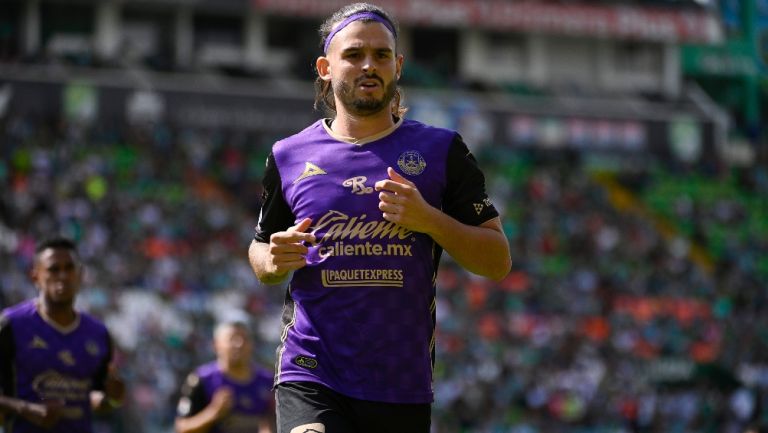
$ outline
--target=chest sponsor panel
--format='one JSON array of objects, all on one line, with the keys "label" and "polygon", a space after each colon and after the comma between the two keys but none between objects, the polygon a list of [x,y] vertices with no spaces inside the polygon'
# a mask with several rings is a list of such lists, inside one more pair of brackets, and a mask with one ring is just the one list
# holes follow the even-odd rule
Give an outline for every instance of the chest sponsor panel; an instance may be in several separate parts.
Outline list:
[{"label": "chest sponsor panel", "polygon": [[42,399],[61,400],[76,402],[81,402],[89,400],[89,395],[91,388],[91,379],[80,379],[68,376],[52,370],[48,370],[34,377],[31,384],[33,389]]}]

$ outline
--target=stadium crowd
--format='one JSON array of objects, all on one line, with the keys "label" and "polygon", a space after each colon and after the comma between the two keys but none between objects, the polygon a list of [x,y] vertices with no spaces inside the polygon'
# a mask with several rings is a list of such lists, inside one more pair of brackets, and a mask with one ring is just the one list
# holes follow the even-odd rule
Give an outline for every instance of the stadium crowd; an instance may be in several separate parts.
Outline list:
[{"label": "stadium crowd", "polygon": [[[768,171],[764,163],[738,172],[722,167],[702,173],[693,168],[667,167],[649,159],[642,167],[607,175],[616,182],[601,182],[599,171],[572,153],[539,153],[500,146],[479,148],[477,154],[488,175],[488,188],[500,212],[512,248],[513,270],[500,284],[468,275],[446,257],[438,277],[438,331],[433,430],[440,433],[648,432],[741,433],[750,424],[768,421],[768,233],[764,221],[768,221]],[[233,131],[180,128],[165,124],[139,126],[99,124],[94,126],[22,116],[0,119],[0,309],[35,295],[27,276],[37,238],[53,231],[76,239],[88,269],[80,306],[105,320],[117,342],[119,368],[129,387],[128,403],[120,413],[100,420],[99,432],[170,432],[181,382],[193,366],[212,359],[211,328],[219,317],[236,308],[248,312],[256,330],[257,362],[271,367],[278,338],[283,288],[260,285],[250,269],[245,255],[258,215],[264,161],[274,137]],[[719,196],[704,187],[707,197],[669,186],[695,175],[707,184],[729,183]],[[670,214],[649,213],[663,181]],[[631,207],[614,197],[623,194],[638,199]]]}]

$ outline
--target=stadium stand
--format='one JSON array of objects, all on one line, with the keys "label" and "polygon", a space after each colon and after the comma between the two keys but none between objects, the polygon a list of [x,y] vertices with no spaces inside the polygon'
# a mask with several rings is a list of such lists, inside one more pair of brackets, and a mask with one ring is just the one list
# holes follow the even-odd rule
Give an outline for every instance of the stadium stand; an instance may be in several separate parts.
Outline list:
[{"label": "stadium stand", "polygon": [[[514,259],[514,271],[499,285],[470,276],[446,259],[439,280],[435,431],[593,432],[624,431],[716,431],[721,425],[735,428],[759,416],[766,383],[765,276],[762,266],[767,244],[759,222],[750,222],[764,211],[727,203],[735,197],[764,197],[768,191],[764,168],[753,168],[737,174],[744,181],[722,183],[722,195],[705,202],[674,188],[676,176],[701,176],[697,189],[715,188],[715,179],[695,170],[685,175],[662,167],[624,178],[621,187],[652,209],[662,197],[697,203],[701,210],[689,216],[684,203],[659,208],[675,210],[675,216],[653,211],[670,222],[674,235],[663,235],[653,219],[615,205],[599,171],[591,170],[574,155],[508,150],[500,160],[497,153],[478,155],[490,169],[489,186],[503,208]],[[148,128],[86,127],[16,116],[3,122],[2,267],[0,280],[6,306],[34,293],[24,274],[30,263],[35,234],[56,229],[79,240],[89,268],[83,306],[105,318],[120,345],[120,367],[130,382],[131,403],[122,415],[148,432],[168,429],[177,385],[191,366],[210,357],[207,338],[218,311],[244,304],[259,325],[259,362],[271,364],[282,295],[278,288],[259,286],[242,255],[254,225],[259,173],[268,142],[226,131],[175,129],[163,124]],[[690,258],[689,250],[696,237],[673,218],[701,225],[739,218],[731,244],[702,243],[716,265],[713,273]]]}]

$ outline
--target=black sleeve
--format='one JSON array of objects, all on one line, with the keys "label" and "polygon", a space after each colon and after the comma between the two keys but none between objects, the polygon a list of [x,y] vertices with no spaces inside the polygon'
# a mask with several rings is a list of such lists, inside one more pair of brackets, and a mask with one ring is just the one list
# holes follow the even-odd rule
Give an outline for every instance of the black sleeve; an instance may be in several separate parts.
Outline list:
[{"label": "black sleeve", "polygon": [[93,389],[96,390],[103,391],[105,388],[105,384],[106,378],[108,374],[109,368],[112,358],[113,349],[113,345],[111,337],[107,331],[106,337],[106,341],[107,351],[106,355],[98,369],[95,373],[93,377]]},{"label": "black sleeve", "polygon": [[5,316],[0,314],[0,394],[8,396],[15,395],[13,375],[14,370],[13,366],[13,362],[15,355],[15,350],[13,342],[12,328],[9,319]]},{"label": "black sleeve", "polygon": [[254,240],[258,242],[268,243],[272,234],[277,232],[286,230],[294,224],[295,216],[284,199],[282,191],[282,184],[279,173],[276,166],[274,156],[271,152],[267,159],[266,168],[262,184],[263,184],[262,206],[258,224],[255,230]]},{"label": "black sleeve", "polygon": [[485,192],[485,178],[477,163],[475,158],[468,149],[460,135],[456,135],[450,146],[447,159],[447,191],[443,199],[443,211],[450,216],[465,224],[476,226],[482,224],[499,215]]},{"label": "black sleeve", "polygon": [[193,416],[203,410],[209,403],[206,397],[202,382],[198,376],[194,373],[190,373],[187,377],[183,386],[182,386],[180,399],[177,408],[177,416],[183,418]]}]

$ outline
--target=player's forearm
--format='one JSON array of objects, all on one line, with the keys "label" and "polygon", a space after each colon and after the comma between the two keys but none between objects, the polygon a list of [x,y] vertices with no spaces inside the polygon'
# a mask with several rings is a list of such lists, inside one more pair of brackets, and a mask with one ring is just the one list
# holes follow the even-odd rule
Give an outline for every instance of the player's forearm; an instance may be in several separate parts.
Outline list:
[{"label": "player's forearm", "polygon": [[16,398],[4,396],[0,396],[0,412],[12,413],[23,418],[30,420],[34,420],[43,415],[41,406],[28,401]]},{"label": "player's forearm", "polygon": [[436,212],[433,221],[432,227],[428,233],[435,241],[462,266],[471,272],[497,281],[503,279],[509,272],[511,265],[511,260],[508,242],[502,230],[499,219],[495,218],[479,226],[471,226],[462,223],[441,212]]},{"label": "player's forearm", "polygon": [[23,400],[15,398],[3,396],[0,396],[0,410],[18,415],[23,415],[23,411],[29,403]]},{"label": "player's forearm", "polygon": [[206,433],[210,430],[217,419],[217,415],[211,407],[207,407],[193,416],[182,418],[176,418],[174,425],[175,429],[175,433]]},{"label": "player's forearm", "polygon": [[276,273],[270,265],[268,258],[269,256],[269,244],[252,241],[248,253],[251,266],[258,279],[265,284],[276,284],[281,282],[286,278],[287,273],[280,274]]}]

